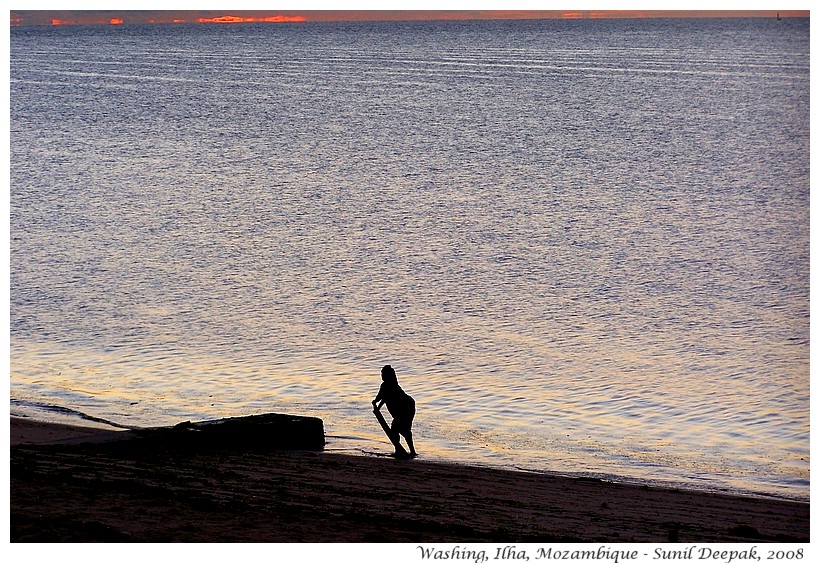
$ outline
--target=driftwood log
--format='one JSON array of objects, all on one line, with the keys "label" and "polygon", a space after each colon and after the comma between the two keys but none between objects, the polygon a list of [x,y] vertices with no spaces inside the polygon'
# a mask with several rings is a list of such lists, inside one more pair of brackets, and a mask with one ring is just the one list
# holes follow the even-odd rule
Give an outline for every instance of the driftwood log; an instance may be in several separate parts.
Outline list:
[{"label": "driftwood log", "polygon": [[183,447],[209,448],[207,447],[255,450],[289,449],[308,450],[323,450],[325,443],[323,421],[319,418],[270,413],[198,422],[186,421],[171,427],[146,428],[133,431],[137,439]]}]

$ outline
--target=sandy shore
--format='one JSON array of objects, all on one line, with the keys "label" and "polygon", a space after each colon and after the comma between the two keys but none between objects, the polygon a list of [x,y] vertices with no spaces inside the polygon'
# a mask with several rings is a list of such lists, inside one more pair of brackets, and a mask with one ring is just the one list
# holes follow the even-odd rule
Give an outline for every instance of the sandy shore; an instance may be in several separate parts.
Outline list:
[{"label": "sandy shore", "polygon": [[29,419],[14,417],[10,417],[10,445],[39,445],[97,443],[123,439],[130,436],[129,431],[113,430],[97,427],[74,426],[65,424],[49,423]]},{"label": "sandy shore", "polygon": [[141,439],[128,440],[129,432],[49,424],[11,418],[10,533],[11,542],[172,542],[563,542],[804,542],[809,540],[809,504],[607,483],[602,481],[425,462],[421,459],[405,461],[317,452],[247,452],[222,449],[206,451],[165,447]]}]

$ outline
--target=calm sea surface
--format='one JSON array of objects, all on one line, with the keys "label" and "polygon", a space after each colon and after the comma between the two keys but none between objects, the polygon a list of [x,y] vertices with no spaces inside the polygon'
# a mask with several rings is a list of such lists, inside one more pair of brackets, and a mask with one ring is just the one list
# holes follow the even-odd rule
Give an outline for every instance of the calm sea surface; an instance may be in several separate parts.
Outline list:
[{"label": "calm sea surface", "polygon": [[390,452],[368,403],[379,389],[379,367],[389,362],[417,403],[416,442],[423,458],[809,499],[809,20],[739,19],[31,28],[11,30],[10,412],[53,420],[86,415],[131,427],[267,412],[320,416],[325,421],[329,451]]}]

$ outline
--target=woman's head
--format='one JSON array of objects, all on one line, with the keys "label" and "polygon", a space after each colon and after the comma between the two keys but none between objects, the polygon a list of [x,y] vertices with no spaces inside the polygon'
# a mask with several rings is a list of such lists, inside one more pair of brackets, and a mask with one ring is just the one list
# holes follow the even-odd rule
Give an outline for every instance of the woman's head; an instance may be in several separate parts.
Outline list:
[{"label": "woman's head", "polygon": [[397,377],[394,369],[390,365],[386,365],[381,369],[381,374],[383,381],[397,382]]}]

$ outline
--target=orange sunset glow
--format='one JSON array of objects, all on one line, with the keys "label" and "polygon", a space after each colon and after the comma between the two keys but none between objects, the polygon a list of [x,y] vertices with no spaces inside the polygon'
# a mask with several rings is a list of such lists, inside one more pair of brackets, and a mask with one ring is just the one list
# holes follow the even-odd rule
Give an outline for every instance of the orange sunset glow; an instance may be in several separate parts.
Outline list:
[{"label": "orange sunset glow", "polygon": [[653,10],[649,11],[623,10],[444,10],[437,11],[423,10],[355,10],[351,11],[313,10],[280,12],[262,11],[236,11],[232,12],[202,11],[100,11],[36,10],[15,10],[10,12],[10,23],[12,27],[39,25],[84,25],[201,24],[293,23],[310,22],[444,20],[557,19],[650,18],[707,17],[752,17],[773,18],[778,15],[783,18],[794,17],[809,17],[809,10],[718,10],[710,11],[698,10]]},{"label": "orange sunset glow", "polygon": [[301,16],[286,16],[280,15],[264,17],[244,17],[238,16],[226,15],[212,18],[198,18],[196,23],[227,23],[231,24],[238,23],[274,23],[297,22],[303,22],[307,21],[305,17]]}]

